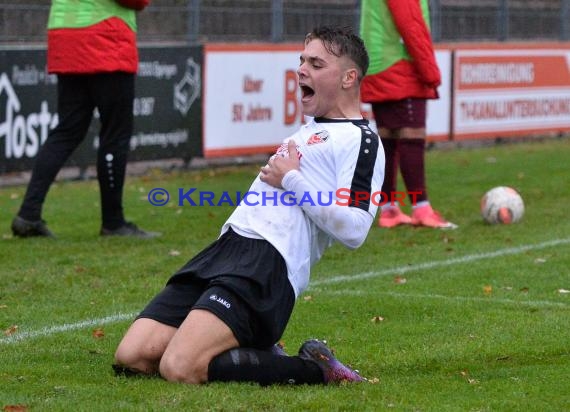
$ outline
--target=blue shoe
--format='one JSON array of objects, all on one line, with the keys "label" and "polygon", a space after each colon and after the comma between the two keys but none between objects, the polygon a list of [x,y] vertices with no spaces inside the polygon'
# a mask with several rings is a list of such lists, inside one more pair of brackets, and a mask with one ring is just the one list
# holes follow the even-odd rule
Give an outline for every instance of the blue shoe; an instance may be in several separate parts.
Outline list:
[{"label": "blue shoe", "polygon": [[358,382],[366,381],[366,379],[360,376],[358,372],[349,368],[336,359],[330,349],[325,344],[325,343],[315,339],[311,339],[304,343],[299,350],[299,355],[302,359],[314,361],[322,369],[325,383]]}]

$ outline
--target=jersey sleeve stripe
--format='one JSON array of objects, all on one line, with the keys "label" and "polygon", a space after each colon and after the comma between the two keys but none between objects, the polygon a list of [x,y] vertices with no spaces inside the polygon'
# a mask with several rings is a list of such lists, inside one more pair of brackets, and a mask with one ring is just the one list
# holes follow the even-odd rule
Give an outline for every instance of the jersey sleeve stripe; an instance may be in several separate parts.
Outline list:
[{"label": "jersey sleeve stripe", "polygon": [[365,125],[356,123],[361,129],[361,140],[358,158],[351,184],[351,192],[350,196],[351,200],[349,206],[358,208],[368,212],[369,210],[372,193],[372,180],[379,147],[379,137],[369,128]]}]

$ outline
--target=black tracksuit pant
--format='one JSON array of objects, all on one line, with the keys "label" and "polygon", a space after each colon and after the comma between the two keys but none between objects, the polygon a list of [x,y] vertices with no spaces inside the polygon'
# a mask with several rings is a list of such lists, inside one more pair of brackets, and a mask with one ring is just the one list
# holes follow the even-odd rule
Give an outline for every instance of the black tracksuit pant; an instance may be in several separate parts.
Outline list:
[{"label": "black tracksuit pant", "polygon": [[51,185],[62,167],[71,154],[84,139],[93,116],[94,109],[98,108],[101,124],[97,157],[97,173],[99,181],[103,228],[114,229],[124,224],[122,197],[130,139],[133,131],[133,107],[135,75],[130,73],[114,72],[83,75],[72,75],[62,74],[58,75],[58,112],[59,124],[49,132],[48,137],[38,153],[23,203],[18,214],[22,218],[34,221],[41,219],[43,203]]}]

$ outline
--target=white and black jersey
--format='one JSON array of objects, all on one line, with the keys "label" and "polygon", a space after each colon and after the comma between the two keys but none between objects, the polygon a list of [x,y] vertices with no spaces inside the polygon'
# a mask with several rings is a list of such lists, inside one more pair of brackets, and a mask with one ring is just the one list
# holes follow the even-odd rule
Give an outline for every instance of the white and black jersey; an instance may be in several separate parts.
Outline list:
[{"label": "white and black jersey", "polygon": [[282,182],[283,189],[278,189],[263,182],[257,177],[239,205],[223,226],[222,234],[231,227],[242,236],[267,240],[279,251],[287,264],[288,276],[297,297],[309,284],[310,267],[320,259],[325,249],[337,241],[351,248],[359,247],[364,241],[376,214],[379,198],[372,202],[372,195],[381,191],[384,174],[385,160],[379,137],[369,128],[367,120],[313,118],[279,147],[275,156],[288,156],[287,142],[291,139],[295,141],[300,160],[300,170],[287,173]]}]

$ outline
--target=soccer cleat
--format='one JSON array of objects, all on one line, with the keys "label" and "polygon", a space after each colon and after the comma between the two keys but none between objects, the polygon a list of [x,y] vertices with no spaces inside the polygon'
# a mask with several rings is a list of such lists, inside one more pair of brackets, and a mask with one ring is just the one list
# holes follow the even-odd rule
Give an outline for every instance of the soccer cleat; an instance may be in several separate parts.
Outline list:
[{"label": "soccer cleat", "polygon": [[115,376],[120,376],[131,377],[140,375],[140,373],[124,366],[116,364],[112,364],[112,368],[115,374]]},{"label": "soccer cleat", "polygon": [[123,225],[116,229],[111,229],[101,228],[100,235],[103,236],[126,236],[130,237],[143,238],[147,239],[156,237],[161,236],[161,233],[155,232],[148,232],[143,230],[139,228],[133,223],[129,222],[125,222]]},{"label": "soccer cleat", "polygon": [[331,351],[324,342],[312,338],[304,343],[299,350],[299,357],[303,359],[315,362],[322,370],[325,383],[358,382],[365,381],[365,378],[361,377],[358,372],[349,368],[336,359]]},{"label": "soccer cleat", "polygon": [[266,350],[274,355],[284,356],[288,356],[289,355],[285,352],[283,344],[282,344],[279,342],[278,342]]},{"label": "soccer cleat", "polygon": [[148,377],[157,375],[157,373],[145,373],[141,371],[117,364],[112,364],[112,368],[115,374],[115,376],[120,377],[118,376],[123,376],[127,378],[136,377]]},{"label": "soccer cleat", "polygon": [[400,225],[407,224],[411,224],[412,218],[402,212],[398,206],[382,209],[378,222],[378,226],[385,228],[391,228]]},{"label": "soccer cleat", "polygon": [[27,220],[20,217],[21,216],[16,216],[13,220],[11,225],[11,229],[14,236],[21,237],[49,237],[54,238],[55,236],[48,228],[46,222],[42,220],[32,221]]},{"label": "soccer cleat", "polygon": [[434,228],[449,229],[455,229],[458,227],[456,224],[449,222],[442,218],[439,213],[432,209],[431,205],[428,204],[423,206],[418,207],[413,209],[411,220],[411,224],[417,226],[422,226]]}]

